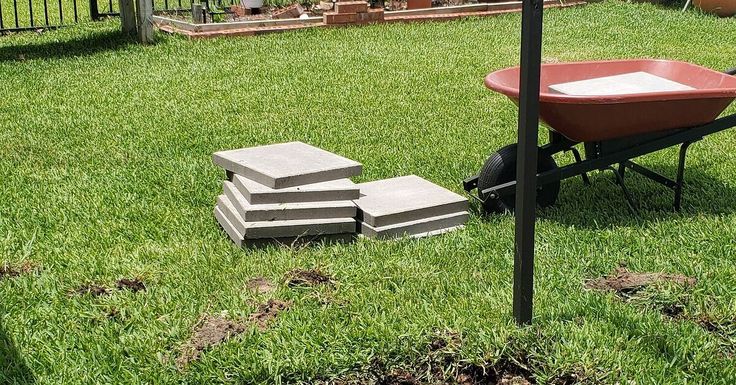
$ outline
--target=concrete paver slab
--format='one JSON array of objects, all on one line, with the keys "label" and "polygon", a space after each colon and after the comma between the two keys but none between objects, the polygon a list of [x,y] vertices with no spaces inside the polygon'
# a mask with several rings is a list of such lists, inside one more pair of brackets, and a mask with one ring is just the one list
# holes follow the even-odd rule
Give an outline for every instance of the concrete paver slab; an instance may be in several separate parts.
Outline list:
[{"label": "concrete paver slab", "polygon": [[362,172],[362,165],[357,162],[301,142],[290,142],[277,144],[232,150],[217,152],[213,154],[213,162],[227,170],[250,179],[274,189],[279,189],[345,178],[358,175]]}]

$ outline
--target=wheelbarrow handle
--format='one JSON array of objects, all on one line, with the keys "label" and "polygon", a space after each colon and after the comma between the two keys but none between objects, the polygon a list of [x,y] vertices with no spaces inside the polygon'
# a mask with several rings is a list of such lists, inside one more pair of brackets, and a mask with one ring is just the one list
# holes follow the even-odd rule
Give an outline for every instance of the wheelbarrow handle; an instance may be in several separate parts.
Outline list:
[{"label": "wheelbarrow handle", "polygon": [[725,73],[731,75],[736,75],[736,67],[733,67],[733,68],[726,70]]}]

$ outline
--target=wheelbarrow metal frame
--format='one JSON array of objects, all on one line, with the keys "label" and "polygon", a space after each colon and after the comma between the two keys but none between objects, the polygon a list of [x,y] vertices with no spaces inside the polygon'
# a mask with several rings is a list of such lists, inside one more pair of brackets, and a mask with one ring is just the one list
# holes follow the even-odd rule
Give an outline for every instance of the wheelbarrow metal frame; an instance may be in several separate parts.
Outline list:
[{"label": "wheelbarrow metal frame", "polygon": [[[547,172],[537,173],[537,187],[574,177],[581,176],[588,184],[587,173],[598,170],[611,170],[620,184],[629,203],[633,209],[635,205],[624,183],[625,170],[628,169],[648,178],[675,191],[674,209],[680,211],[686,155],[689,145],[707,136],[736,126],[736,113],[704,125],[671,131],[596,142],[583,142],[587,157],[583,160],[575,147],[579,142],[572,141],[553,131],[550,131],[550,142],[539,148],[539,156],[550,156],[557,153],[571,151],[576,160],[572,163]],[[673,180],[633,162],[632,159],[677,145],[680,146],[677,175]],[[516,190],[516,180],[482,190],[478,195],[490,199],[497,199],[514,194]],[[464,189],[469,192],[478,187],[478,174],[463,180]],[[735,68],[728,73],[736,74]],[[617,163],[619,168],[613,168]]]}]

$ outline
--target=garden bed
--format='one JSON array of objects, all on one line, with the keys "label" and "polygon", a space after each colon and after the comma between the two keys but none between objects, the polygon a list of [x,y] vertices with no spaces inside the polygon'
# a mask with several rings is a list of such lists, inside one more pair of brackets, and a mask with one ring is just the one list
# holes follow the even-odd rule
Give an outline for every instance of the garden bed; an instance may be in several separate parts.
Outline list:
[{"label": "garden bed", "polygon": [[[165,32],[181,34],[193,38],[205,38],[221,36],[249,36],[318,27],[351,25],[365,23],[347,23],[333,24],[325,22],[326,18],[306,12],[302,18],[274,19],[268,17],[267,13],[262,15],[255,15],[258,19],[217,23],[197,24],[167,15],[153,15],[154,26]],[[461,18],[491,16],[521,11],[522,2],[518,1],[511,2],[467,4],[463,5],[434,7],[423,9],[386,11],[383,20],[375,22],[407,22],[430,21],[452,20]],[[548,0],[544,2],[545,8],[554,7],[566,7],[583,5],[586,1],[577,1],[563,2],[555,0]]]}]

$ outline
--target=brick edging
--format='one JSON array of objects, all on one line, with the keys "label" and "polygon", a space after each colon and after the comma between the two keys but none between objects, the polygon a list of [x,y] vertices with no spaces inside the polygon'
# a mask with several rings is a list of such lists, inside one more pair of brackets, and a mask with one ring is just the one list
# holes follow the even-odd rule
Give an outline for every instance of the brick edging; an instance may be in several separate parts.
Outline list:
[{"label": "brick edging", "polygon": [[[441,13],[418,15],[409,15],[393,14],[386,12],[383,20],[360,23],[331,24],[319,23],[304,24],[295,19],[295,24],[291,25],[264,26],[245,28],[228,29],[205,31],[199,31],[180,28],[164,22],[157,22],[154,16],[154,23],[158,29],[167,33],[180,34],[192,38],[208,38],[228,36],[252,36],[321,27],[348,27],[357,25],[391,23],[405,23],[435,21],[446,21],[477,17],[495,16],[521,12],[521,1],[516,8],[484,11]],[[585,5],[586,1],[580,0],[563,3],[545,4],[544,8],[566,8]]]}]

